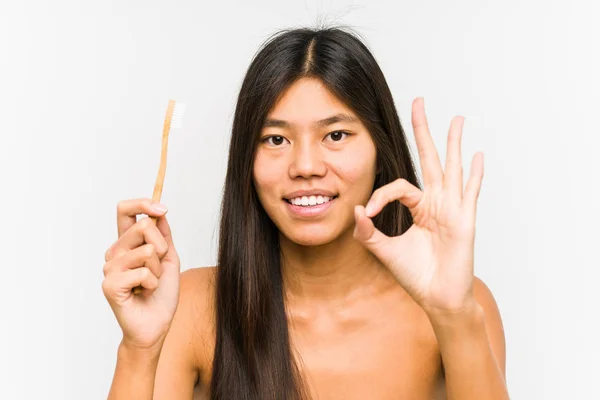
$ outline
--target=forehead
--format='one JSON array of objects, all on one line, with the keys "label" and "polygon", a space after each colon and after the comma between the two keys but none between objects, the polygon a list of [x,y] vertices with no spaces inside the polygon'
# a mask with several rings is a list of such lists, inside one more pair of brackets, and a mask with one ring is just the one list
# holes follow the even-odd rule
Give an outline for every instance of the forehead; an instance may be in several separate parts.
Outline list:
[{"label": "forehead", "polygon": [[319,80],[314,78],[301,78],[290,86],[282,95],[268,115],[269,118],[273,118],[291,121],[311,121],[323,119],[337,113],[344,113],[353,116],[357,116]]}]

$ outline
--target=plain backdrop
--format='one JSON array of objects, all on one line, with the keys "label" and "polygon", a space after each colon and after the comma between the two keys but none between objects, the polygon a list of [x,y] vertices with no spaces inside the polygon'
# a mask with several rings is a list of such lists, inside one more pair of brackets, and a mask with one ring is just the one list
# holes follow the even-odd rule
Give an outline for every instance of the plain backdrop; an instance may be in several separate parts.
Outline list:
[{"label": "plain backdrop", "polygon": [[215,265],[218,214],[234,105],[246,69],[262,42],[278,29],[303,26],[349,25],[362,34],[384,71],[414,151],[409,105],[416,96],[424,96],[432,134],[444,162],[449,120],[458,113],[466,117],[462,146],[466,174],[475,151],[485,152],[485,174],[478,207],[475,273],[489,285],[503,316],[507,347],[507,382],[513,399],[600,399],[598,358],[600,354],[598,229],[599,223],[599,107],[599,2],[547,0],[393,1],[106,1],[1,1],[0,6],[0,168],[1,178],[0,399],[105,399],[112,379],[121,332],[101,291],[104,252],[116,239],[116,204],[122,199],[151,196],[159,164],[162,121],[169,98],[187,104],[182,132],[170,139],[167,174],[163,195],[184,269]]}]

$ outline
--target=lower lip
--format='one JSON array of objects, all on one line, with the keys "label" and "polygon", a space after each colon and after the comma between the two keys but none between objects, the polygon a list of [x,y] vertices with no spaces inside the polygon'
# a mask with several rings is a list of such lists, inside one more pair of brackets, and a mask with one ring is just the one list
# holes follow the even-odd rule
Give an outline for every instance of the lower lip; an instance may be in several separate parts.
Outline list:
[{"label": "lower lip", "polygon": [[333,202],[337,200],[335,197],[334,199],[322,204],[318,204],[313,206],[299,206],[289,203],[285,200],[282,200],[285,202],[292,214],[302,217],[312,217],[321,215],[327,211],[331,207]]}]

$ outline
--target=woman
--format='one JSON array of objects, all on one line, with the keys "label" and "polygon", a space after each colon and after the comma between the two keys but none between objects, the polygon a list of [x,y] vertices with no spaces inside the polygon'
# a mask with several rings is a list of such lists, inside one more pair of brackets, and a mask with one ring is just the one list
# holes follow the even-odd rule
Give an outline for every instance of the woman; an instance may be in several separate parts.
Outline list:
[{"label": "woman", "polygon": [[[422,98],[413,102],[412,119],[425,185],[420,186],[389,88],[372,54],[356,36],[338,29],[284,31],[270,39],[252,61],[240,91],[234,120],[222,207],[217,268],[196,268],[182,273],[164,210],[143,198],[118,203],[118,239],[106,252],[104,292],[124,333],[109,399],[319,399],[508,399],[504,380],[505,360],[504,337],[500,316],[491,292],[473,274],[476,203],[483,174],[483,157],[476,154],[463,192],[460,146],[463,117],[454,118],[450,127],[445,171],[441,166],[428,129]],[[158,217],[156,226],[147,218],[135,221],[140,213]],[[135,296],[131,289],[141,284],[146,290]]]}]

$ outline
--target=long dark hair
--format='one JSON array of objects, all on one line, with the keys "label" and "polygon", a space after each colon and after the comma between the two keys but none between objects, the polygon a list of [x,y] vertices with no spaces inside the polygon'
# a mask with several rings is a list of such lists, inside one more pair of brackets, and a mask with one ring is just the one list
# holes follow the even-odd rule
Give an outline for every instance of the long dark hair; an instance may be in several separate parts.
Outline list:
[{"label": "long dark hair", "polygon": [[[253,182],[253,162],[264,120],[284,90],[297,80],[304,77],[316,78],[356,113],[371,134],[376,146],[378,169],[373,190],[400,177],[420,187],[408,146],[388,85],[373,55],[357,35],[341,28],[321,29],[297,29],[280,31],[268,39],[253,59],[244,78],[236,106],[221,211],[216,290],[216,338],[210,390],[212,400],[298,400],[307,398],[308,394],[291,348],[284,299],[278,231],[259,201]],[[412,225],[412,217],[399,202],[387,206],[374,220],[375,226],[387,235],[400,235]]]}]

